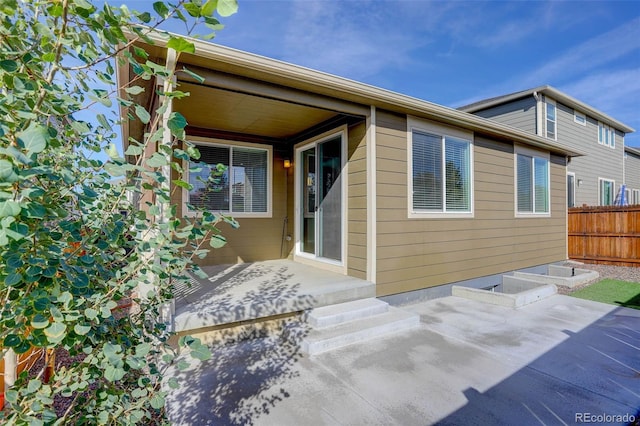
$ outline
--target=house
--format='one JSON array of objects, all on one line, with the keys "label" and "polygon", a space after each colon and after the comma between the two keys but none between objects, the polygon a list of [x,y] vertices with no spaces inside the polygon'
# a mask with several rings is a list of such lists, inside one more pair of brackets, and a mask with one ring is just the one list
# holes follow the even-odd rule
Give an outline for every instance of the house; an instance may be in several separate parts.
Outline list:
[{"label": "house", "polygon": [[625,146],[624,168],[626,191],[627,189],[626,198],[628,204],[640,205],[640,149],[627,146]]},{"label": "house", "polygon": [[613,205],[617,195],[625,181],[623,164],[625,152],[624,139],[626,133],[634,132],[633,128],[578,100],[550,86],[547,85],[484,100],[459,108],[460,110],[515,127],[579,151],[584,152],[584,156],[572,158],[567,165],[567,203],[569,207],[585,205]]},{"label": "house", "polygon": [[[194,39],[196,54],[180,54],[178,69],[185,67],[202,78],[178,72],[176,84],[191,96],[173,101],[171,108],[182,113],[188,122],[187,137],[201,152],[200,164],[185,162],[193,189],[176,191],[175,201],[188,216],[187,203],[230,213],[240,222],[240,229],[224,231],[228,244],[210,253],[203,264],[224,264],[284,258],[375,283],[377,296],[437,290],[457,281],[479,286],[484,278],[518,269],[532,268],[567,259],[566,167],[581,152],[567,143],[479,116],[329,74]],[[149,60],[164,63],[176,58],[166,46],[166,38],[156,33],[153,45],[139,43],[151,54]],[[123,126],[123,140],[142,137],[145,127],[137,120]],[[212,189],[204,180],[218,162],[229,167]],[[137,96],[142,105],[157,105],[151,80],[148,89]],[[130,67],[119,68],[120,87],[136,77]],[[622,125],[617,132],[629,130]]]}]

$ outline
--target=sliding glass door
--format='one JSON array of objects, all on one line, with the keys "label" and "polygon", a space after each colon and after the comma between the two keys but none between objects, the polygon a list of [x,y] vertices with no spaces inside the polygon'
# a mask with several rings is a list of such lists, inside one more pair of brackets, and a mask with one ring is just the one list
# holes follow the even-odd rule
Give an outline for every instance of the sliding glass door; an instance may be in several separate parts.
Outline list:
[{"label": "sliding glass door", "polygon": [[308,145],[299,151],[298,162],[301,166],[301,171],[299,175],[300,200],[299,207],[300,252],[307,253],[316,257],[342,262],[342,224],[343,220],[342,197],[342,136],[337,136],[326,140]]}]

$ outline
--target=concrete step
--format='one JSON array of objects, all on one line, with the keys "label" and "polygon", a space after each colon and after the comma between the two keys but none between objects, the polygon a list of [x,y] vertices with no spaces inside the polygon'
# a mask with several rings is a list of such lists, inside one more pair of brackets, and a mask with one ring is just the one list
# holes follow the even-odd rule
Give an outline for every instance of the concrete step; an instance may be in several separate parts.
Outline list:
[{"label": "concrete step", "polygon": [[388,311],[383,313],[364,318],[354,320],[326,328],[312,330],[302,343],[302,351],[310,355],[318,354],[324,352],[375,338],[377,337],[411,329],[418,326],[420,322],[419,315],[389,306]]},{"label": "concrete step", "polygon": [[358,300],[316,308],[311,311],[308,318],[309,324],[316,329],[320,329],[363,318],[384,313],[388,311],[389,306],[387,303],[375,298],[367,298]]}]

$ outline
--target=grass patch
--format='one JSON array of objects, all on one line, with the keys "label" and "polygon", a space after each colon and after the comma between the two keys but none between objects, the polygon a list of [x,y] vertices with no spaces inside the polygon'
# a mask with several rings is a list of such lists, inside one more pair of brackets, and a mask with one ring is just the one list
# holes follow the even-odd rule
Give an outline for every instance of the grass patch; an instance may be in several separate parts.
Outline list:
[{"label": "grass patch", "polygon": [[612,279],[604,279],[596,283],[585,288],[575,291],[569,295],[579,298],[627,307],[640,310],[640,283],[634,282],[630,282]]}]

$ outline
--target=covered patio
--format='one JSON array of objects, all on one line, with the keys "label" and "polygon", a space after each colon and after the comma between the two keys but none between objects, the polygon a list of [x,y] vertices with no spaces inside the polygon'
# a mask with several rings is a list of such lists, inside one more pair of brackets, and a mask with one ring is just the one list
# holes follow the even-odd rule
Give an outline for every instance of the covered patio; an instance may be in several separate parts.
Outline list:
[{"label": "covered patio", "polygon": [[202,267],[209,277],[205,279],[193,278],[189,284],[175,289],[175,312],[173,324],[175,333],[184,333],[258,319],[262,319],[302,311],[316,307],[351,301],[375,296],[375,285],[368,281],[317,268],[289,260],[271,260],[258,262],[208,266]]}]

